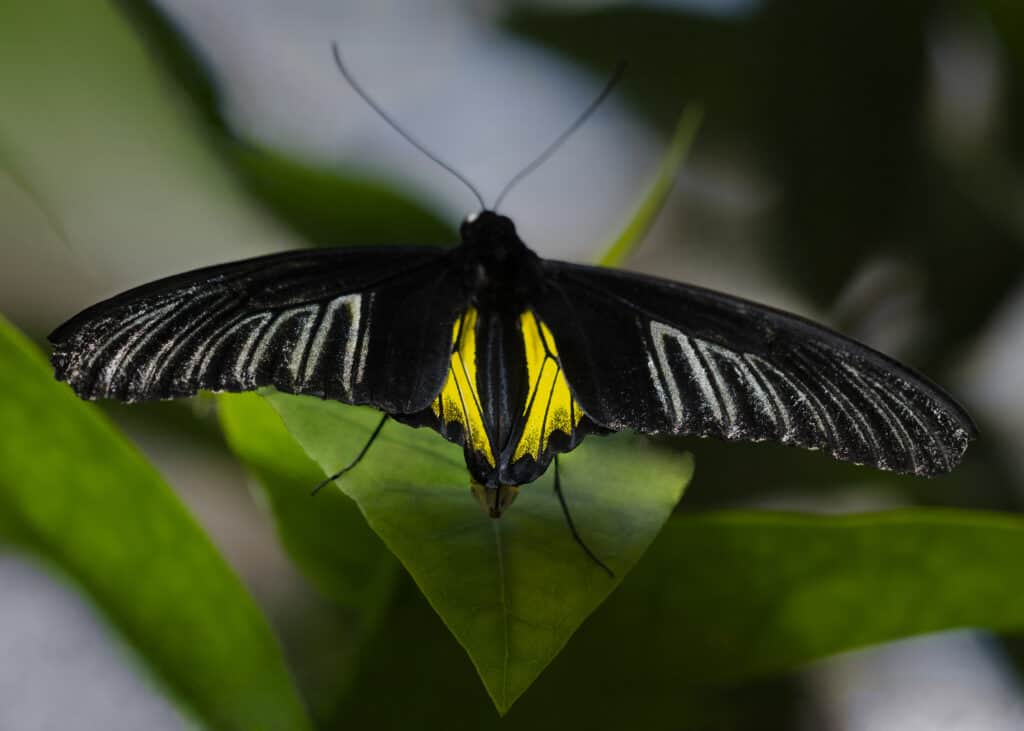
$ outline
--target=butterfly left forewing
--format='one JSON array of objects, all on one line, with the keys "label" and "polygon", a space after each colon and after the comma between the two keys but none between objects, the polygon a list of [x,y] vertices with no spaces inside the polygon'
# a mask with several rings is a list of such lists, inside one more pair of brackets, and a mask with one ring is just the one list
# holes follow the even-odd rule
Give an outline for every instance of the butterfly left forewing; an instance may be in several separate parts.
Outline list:
[{"label": "butterfly left forewing", "polygon": [[447,348],[441,339],[462,306],[462,285],[449,269],[444,252],[433,248],[318,249],[279,254],[193,271],[140,287],[89,308],[51,333],[56,373],[84,397],[137,401],[188,396],[200,390],[243,391],[271,385],[283,391],[371,405],[387,410],[417,410],[431,401],[446,370]]},{"label": "butterfly left forewing", "polygon": [[773,440],[813,449],[824,449],[836,458],[898,472],[931,475],[947,472],[958,464],[975,429],[968,415],[946,393],[919,374],[873,350],[802,318],[712,291],[641,275],[556,262],[546,262],[549,282],[536,307],[560,343],[561,361],[575,397],[592,420],[610,429],[630,429],[647,433],[693,434],[749,441]]}]

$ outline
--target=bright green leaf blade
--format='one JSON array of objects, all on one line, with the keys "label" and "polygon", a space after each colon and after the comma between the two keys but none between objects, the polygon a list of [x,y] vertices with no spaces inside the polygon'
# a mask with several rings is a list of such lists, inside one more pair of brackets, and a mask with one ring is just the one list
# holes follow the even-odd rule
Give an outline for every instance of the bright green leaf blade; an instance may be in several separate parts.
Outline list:
[{"label": "bright green leaf blade", "polygon": [[174,494],[147,463],[93,407],[78,400],[67,387],[56,383],[42,356],[4,320],[0,319],[0,465],[0,511],[23,547],[49,559],[73,578],[148,663],[154,672],[195,715],[214,729],[308,729],[308,720],[265,619],[235,575]]},{"label": "bright green leaf blade", "polygon": [[291,557],[323,594],[339,605],[338,624],[346,639],[345,648],[332,648],[333,663],[328,677],[303,677],[306,687],[316,686],[318,691],[310,695],[323,697],[325,706],[334,704],[352,673],[364,643],[372,637],[389,605],[401,574],[398,562],[368,526],[357,505],[339,490],[325,488],[312,497],[310,492],[324,477],[324,471],[311,460],[286,429],[279,415],[266,400],[254,394],[225,394],[218,397],[220,420],[230,446],[259,480],[282,540]]},{"label": "bright green leaf blade", "polygon": [[[498,710],[503,714],[559,652],[579,625],[607,596],[641,556],[679,500],[692,472],[692,459],[663,452],[642,439],[626,435],[589,439],[577,451],[560,458],[564,490],[575,522],[591,549],[618,574],[614,581],[589,559],[571,537],[552,488],[553,473],[526,487],[516,504],[499,522],[485,518],[471,496],[461,450],[429,430],[415,430],[393,423],[387,425],[363,462],[340,482],[343,490],[358,503],[371,526],[408,569],[425,596],[469,654]],[[276,393],[267,396],[297,440],[327,472],[334,472],[359,452],[379,416],[377,412]]]},{"label": "bright green leaf blade", "polygon": [[618,267],[638,244],[649,229],[672,189],[675,179],[691,148],[703,118],[703,106],[700,102],[689,104],[684,110],[676,126],[667,152],[654,179],[621,233],[609,246],[598,262],[601,266]]}]

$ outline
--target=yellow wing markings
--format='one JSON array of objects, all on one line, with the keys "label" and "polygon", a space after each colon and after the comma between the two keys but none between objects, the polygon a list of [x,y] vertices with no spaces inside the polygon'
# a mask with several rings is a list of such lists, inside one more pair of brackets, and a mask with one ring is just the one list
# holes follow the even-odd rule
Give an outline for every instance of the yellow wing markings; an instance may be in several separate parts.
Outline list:
[{"label": "yellow wing markings", "polygon": [[558,430],[570,437],[582,418],[582,412],[572,395],[562,371],[554,338],[547,326],[531,311],[526,311],[519,317],[524,343],[530,395],[524,407],[524,426],[512,460],[514,462],[529,454],[539,461],[542,453],[547,449],[552,433]]},{"label": "yellow wing markings", "polygon": [[[553,335],[544,323],[531,310],[520,314],[520,327],[523,339],[529,391],[522,413],[523,425],[512,459],[513,463],[528,455],[539,461],[548,446],[552,435],[556,430],[570,437],[582,419],[583,412],[573,398],[561,368]],[[451,359],[446,383],[432,405],[433,413],[445,424],[457,423],[462,427],[464,443],[483,456],[492,467],[496,465],[493,448],[485,425],[477,383],[477,356],[476,327],[479,312],[470,307],[453,326]]]},{"label": "yellow wing markings", "polygon": [[[496,465],[493,452],[485,426],[477,387],[476,370],[476,332],[477,312],[475,308],[470,308],[454,323],[452,337],[452,354],[448,376],[444,386],[432,405],[433,413],[444,423],[459,423],[463,430],[463,441],[475,451],[481,453],[492,467]],[[467,393],[471,396],[470,400],[465,399]]]}]

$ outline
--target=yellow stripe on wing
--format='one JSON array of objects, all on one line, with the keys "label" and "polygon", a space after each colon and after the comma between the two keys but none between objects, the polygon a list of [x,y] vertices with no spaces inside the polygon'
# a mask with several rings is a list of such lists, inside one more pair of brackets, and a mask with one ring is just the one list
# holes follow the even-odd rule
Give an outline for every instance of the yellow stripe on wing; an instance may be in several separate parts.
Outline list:
[{"label": "yellow stripe on wing", "polygon": [[452,337],[453,349],[447,381],[432,405],[433,412],[444,424],[457,423],[462,426],[464,443],[483,456],[491,466],[495,466],[493,451],[485,428],[477,385],[476,370],[476,334],[477,310],[471,307],[454,325]]},{"label": "yellow stripe on wing", "polygon": [[547,449],[552,432],[559,431],[570,437],[579,424],[583,413],[571,394],[568,384],[562,372],[554,339],[549,329],[532,311],[526,311],[521,316],[520,320],[525,349],[530,390],[524,408],[525,425],[513,456],[513,462],[529,454],[539,461],[541,454]]}]

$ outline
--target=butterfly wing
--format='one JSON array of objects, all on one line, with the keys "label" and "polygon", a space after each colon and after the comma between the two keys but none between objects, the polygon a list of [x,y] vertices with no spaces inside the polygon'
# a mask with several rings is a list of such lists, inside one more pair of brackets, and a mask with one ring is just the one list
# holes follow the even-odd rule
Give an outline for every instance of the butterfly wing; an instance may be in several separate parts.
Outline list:
[{"label": "butterfly wing", "polygon": [[689,434],[747,441],[774,440],[811,449],[824,449],[836,458],[898,472],[930,476],[947,472],[957,465],[976,430],[969,416],[952,398],[921,375],[870,348],[803,318],[710,290],[631,273],[558,262],[545,262],[549,285],[535,306],[558,342],[561,362],[575,397],[589,417],[604,427],[651,433]]},{"label": "butterfly wing", "polygon": [[139,287],[85,310],[50,334],[57,378],[68,382],[82,398],[111,398],[129,402],[194,395],[199,390],[244,391],[270,385],[287,392],[312,395],[354,404],[369,404],[390,412],[414,412],[427,407],[441,388],[448,369],[451,328],[465,301],[460,275],[449,266],[446,250],[416,247],[362,249],[325,249],[288,252],[192,271]]}]

